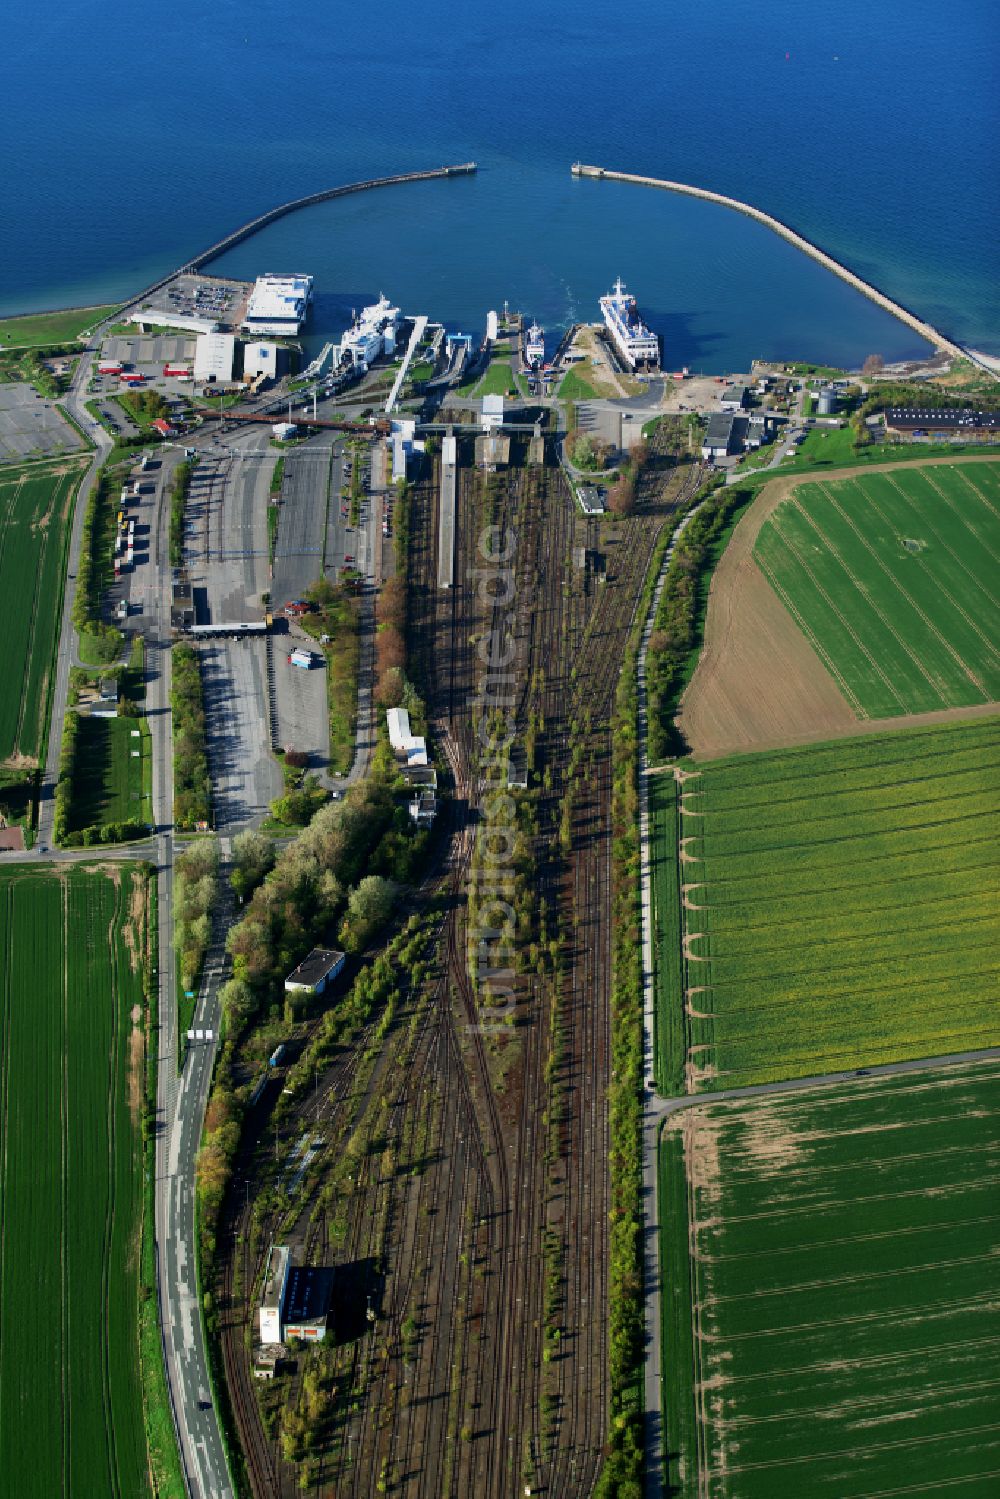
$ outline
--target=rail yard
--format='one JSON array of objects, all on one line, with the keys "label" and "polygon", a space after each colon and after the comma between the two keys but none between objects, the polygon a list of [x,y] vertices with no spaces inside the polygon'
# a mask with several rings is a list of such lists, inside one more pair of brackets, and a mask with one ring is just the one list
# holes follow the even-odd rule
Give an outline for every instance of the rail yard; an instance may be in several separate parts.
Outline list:
[{"label": "rail yard", "polygon": [[[707,1303],[728,1272],[702,1154],[751,1095],[740,1128],[765,1182],[779,1107],[756,1092],[833,1085],[805,1066],[865,1062],[834,1081],[863,1112],[868,1074],[917,1067],[927,1049],[975,1042],[953,1026],[887,1041],[864,972],[884,908],[873,908],[851,839],[897,836],[891,808],[859,809],[840,784],[856,753],[860,790],[897,785],[881,768],[904,724],[874,720],[866,743],[808,750],[831,783],[784,843],[771,830],[799,800],[807,752],[788,748],[829,728],[791,729],[834,689],[821,673],[856,683],[836,734],[861,734],[856,714],[892,623],[882,577],[927,628],[903,632],[914,683],[955,677],[941,713],[975,712],[976,725],[911,724],[976,755],[923,792],[908,760],[897,820],[912,842],[869,852],[869,872],[899,858],[912,908],[916,823],[965,795],[954,774],[993,766],[996,654],[992,615],[963,609],[996,515],[991,455],[956,462],[995,426],[991,411],[958,410],[947,451],[917,477],[885,447],[889,393],[762,366],[732,381],[664,374],[661,345],[620,280],[601,302],[605,325],[574,325],[545,363],[545,329],[491,311],[481,343],[378,299],[298,372],[292,339],[309,313],[312,278],[262,276],[256,286],[198,273],[203,257],[139,298],[138,333],[106,316],[61,369],[66,399],[7,401],[32,415],[38,452],[0,475],[8,553],[39,559],[38,576],[10,577],[25,605],[12,638],[23,681],[8,714],[0,858],[27,861],[47,900],[80,877],[78,844],[104,843],[100,878],[117,888],[132,860],[149,867],[150,1084],[142,1126],[152,1158],[139,1299],[158,1305],[166,1386],[145,1426],[153,1489],[222,1497],[589,1495],[653,1494],[729,1495],[744,1397],[710,1397],[697,1368],[723,1379],[736,1320]],[[785,846],[826,845],[839,821],[838,881],[856,891],[852,1005],[876,1015],[870,1046],[839,990],[832,994],[851,1044],[825,1047],[832,1021],[745,1018],[766,988],[754,963],[836,974],[816,889],[778,867]],[[850,649],[816,602],[814,533],[825,538],[824,577],[852,570]],[[792,704],[788,725],[751,737],[768,697],[739,675],[751,639]],[[726,619],[766,603],[771,635],[752,619],[736,651]],[[897,670],[887,689],[913,715],[935,716]],[[990,921],[978,888],[953,907],[965,926]],[[136,1416],[105,1410],[106,1428],[121,1426],[143,1468]],[[730,670],[700,713],[705,674],[724,650]],[[299,288],[294,309],[259,297],[270,282]],[[687,1319],[711,1341],[685,1370]],[[798,663],[800,677],[774,672],[773,639]],[[929,1067],[991,1059],[993,1052],[923,1059]],[[894,412],[926,393],[891,385]],[[659,1242],[673,1255],[660,1307]],[[128,1106],[143,1110],[135,1058]],[[719,741],[743,758],[712,765]],[[795,487],[812,463],[824,482]]]}]

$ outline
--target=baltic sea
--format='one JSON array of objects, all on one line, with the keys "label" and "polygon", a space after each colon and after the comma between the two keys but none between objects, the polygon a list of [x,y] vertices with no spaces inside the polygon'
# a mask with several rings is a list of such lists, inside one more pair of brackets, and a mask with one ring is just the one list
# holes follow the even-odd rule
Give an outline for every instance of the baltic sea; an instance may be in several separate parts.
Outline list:
[{"label": "baltic sea", "polygon": [[688,181],[753,201],[793,226],[956,340],[1000,355],[996,246],[1000,235],[996,158],[1000,22],[994,0],[842,0],[837,6],[737,0],[721,5],[638,0],[621,8],[584,0],[573,6],[437,4],[289,8],[269,0],[176,0],[168,8],[69,0],[55,7],[6,7],[4,88],[0,102],[0,314],[123,298],[269,205],[340,182],[474,158],[478,177],[395,189],[322,205],[281,221],[234,251],[215,268],[247,277],[265,270],[303,270],[317,278],[313,340],[342,327],[351,309],[384,290],[406,309],[479,333],[488,309],[509,300],[555,332],[577,318],[596,318],[596,300],[620,273],[664,341],[666,363],[716,371],[743,368],[754,355],[857,363],[872,351],[894,359],[922,352],[913,334],[761,227],[724,209],[644,189],[572,179],[573,160]]}]

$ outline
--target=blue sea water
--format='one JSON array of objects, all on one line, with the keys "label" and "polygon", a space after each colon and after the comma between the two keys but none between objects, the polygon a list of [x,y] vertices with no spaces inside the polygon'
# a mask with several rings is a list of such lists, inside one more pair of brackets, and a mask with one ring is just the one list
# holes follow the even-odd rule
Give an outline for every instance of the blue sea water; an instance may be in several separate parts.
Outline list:
[{"label": "blue sea water", "polygon": [[0,313],[111,299],[131,292],[271,204],[339,182],[466,159],[480,162],[477,178],[405,187],[324,204],[279,222],[219,263],[230,274],[301,268],[317,277],[316,337],[339,328],[350,309],[383,289],[406,308],[479,332],[487,309],[509,299],[553,330],[596,312],[596,299],[620,273],[665,341],[667,363],[716,370],[744,367],[753,355],[810,357],[851,364],[876,349],[889,359],[919,352],[920,340],[762,227],[724,209],[651,190],[571,179],[573,159],[706,185],[764,206],[956,339],[1000,355],[996,146],[1000,87],[1000,9],[993,0],[840,0],[838,5],[765,0],[639,0],[617,7],[591,0],[560,8],[515,0],[496,8],[460,0],[289,8],[269,0],[175,0],[169,7],[77,0],[32,10],[5,2],[3,87],[0,105]]}]

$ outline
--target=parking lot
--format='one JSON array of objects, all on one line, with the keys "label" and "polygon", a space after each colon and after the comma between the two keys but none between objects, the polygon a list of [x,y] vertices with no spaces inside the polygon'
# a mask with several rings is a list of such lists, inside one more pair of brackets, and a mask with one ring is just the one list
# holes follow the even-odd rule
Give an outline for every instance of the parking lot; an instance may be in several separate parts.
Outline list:
[{"label": "parking lot", "polygon": [[62,453],[82,447],[82,439],[62,416],[57,406],[47,398],[37,393],[32,386],[20,383],[0,384],[0,461],[7,462]]},{"label": "parking lot", "polygon": [[309,755],[309,769],[324,769],[328,768],[330,751],[327,673],[323,664],[306,669],[290,663],[289,656],[296,647],[316,651],[315,642],[302,631],[293,626],[287,634],[276,634],[273,643],[274,678],[279,739],[283,748],[291,747]]},{"label": "parking lot", "polygon": [[267,710],[265,641],[259,637],[214,642],[201,648],[209,758],[211,766],[216,830],[234,830],[265,817],[270,801],[281,794],[283,786],[281,771],[271,754]]},{"label": "parking lot", "polygon": [[224,325],[235,327],[242,318],[252,288],[250,283],[184,272],[176,277],[144,304],[144,309],[157,309],[176,315],[213,319]]}]

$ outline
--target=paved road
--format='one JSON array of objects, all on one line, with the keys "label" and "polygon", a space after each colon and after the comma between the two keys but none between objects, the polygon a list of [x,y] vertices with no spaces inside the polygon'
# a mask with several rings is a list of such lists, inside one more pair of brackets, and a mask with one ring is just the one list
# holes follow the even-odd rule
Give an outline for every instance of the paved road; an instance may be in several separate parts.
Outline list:
[{"label": "paved road", "polygon": [[679,1111],[696,1106],[749,1099],[861,1081],[992,1060],[1000,1058],[1000,1046],[932,1057],[911,1059],[863,1068],[777,1081],[768,1083],[669,1098],[652,1097],[647,1108],[647,1117],[657,1123]]},{"label": "paved road", "polygon": [[68,569],[59,639],[57,649],[46,764],[40,787],[36,849],[41,853],[51,849],[55,793],[62,737],[62,726],[68,698],[69,671],[77,656],[77,638],[71,617],[80,557],[84,514],[101,465],[112,445],[112,440],[84,409],[94,350],[85,350],[81,355],[65,401],[68,411],[96,445],[89,468],[81,484],[75,507],[68,556]]},{"label": "paved road", "polygon": [[[173,944],[173,793],[170,676],[168,505],[161,497],[150,540],[149,567],[152,582],[146,599],[146,709],[152,738],[153,804],[158,890],[158,956],[159,1034],[158,1039],[156,1173],[154,1200],[158,1298],[167,1383],[187,1491],[200,1499],[229,1499],[233,1492],[217,1416],[210,1395],[206,1345],[197,1294],[194,1207],[195,1162],[207,1094],[206,1068],[210,1077],[215,1044],[204,1044],[189,1052],[178,1075],[178,1025]],[[200,1006],[198,1023],[204,1025],[205,1006]],[[217,1033],[217,1019],[210,1019],[211,1028]]]}]

